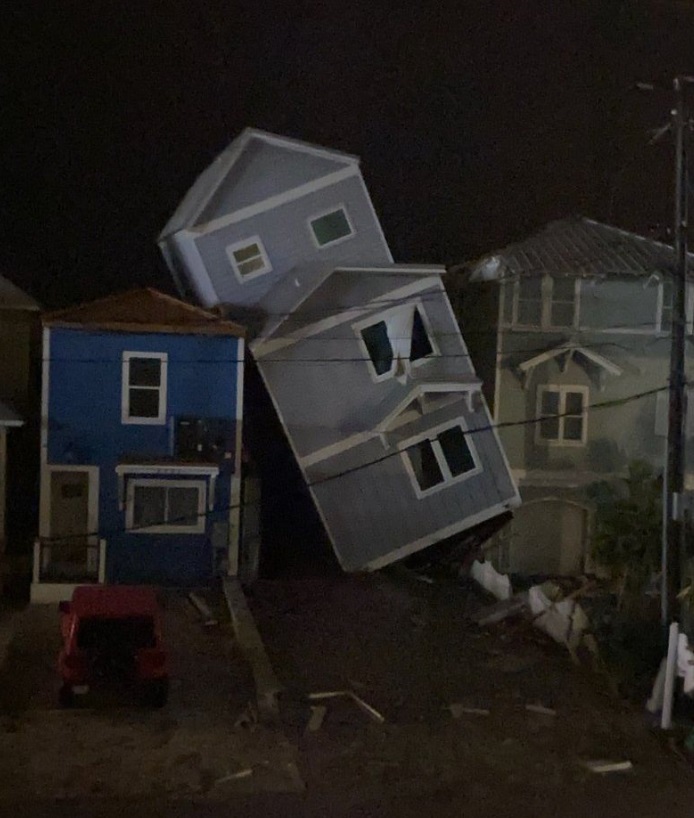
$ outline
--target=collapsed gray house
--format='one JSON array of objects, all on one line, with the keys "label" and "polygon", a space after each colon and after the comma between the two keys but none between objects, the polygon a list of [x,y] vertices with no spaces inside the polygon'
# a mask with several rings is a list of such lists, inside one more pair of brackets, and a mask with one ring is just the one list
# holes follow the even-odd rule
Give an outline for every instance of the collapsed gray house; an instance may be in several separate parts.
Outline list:
[{"label": "collapsed gray house", "polygon": [[443,266],[394,263],[360,171],[357,157],[248,128],[199,176],[158,239],[177,286],[206,307],[221,306],[229,311],[254,310],[257,326],[249,346],[339,562],[346,571],[375,569],[452,537],[474,544],[486,538],[507,520],[520,499],[443,284]]}]

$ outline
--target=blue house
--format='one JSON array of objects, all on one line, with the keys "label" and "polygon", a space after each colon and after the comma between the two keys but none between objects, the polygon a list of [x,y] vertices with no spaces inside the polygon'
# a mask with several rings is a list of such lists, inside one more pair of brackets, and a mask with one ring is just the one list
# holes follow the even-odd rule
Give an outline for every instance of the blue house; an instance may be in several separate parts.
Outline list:
[{"label": "blue house", "polygon": [[241,454],[244,330],[236,324],[151,289],[140,289],[43,316],[43,353],[41,475],[39,538],[35,544],[32,600],[38,602],[64,598],[75,585],[87,582],[138,583],[190,586],[207,582],[217,573],[237,573],[240,520]]}]

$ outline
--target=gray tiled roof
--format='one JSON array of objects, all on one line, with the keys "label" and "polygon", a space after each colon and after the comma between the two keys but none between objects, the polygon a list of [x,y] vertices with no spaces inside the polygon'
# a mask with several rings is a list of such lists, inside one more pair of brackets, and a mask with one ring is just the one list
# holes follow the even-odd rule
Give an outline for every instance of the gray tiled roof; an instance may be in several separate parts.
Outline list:
[{"label": "gray tiled roof", "polygon": [[[672,246],[585,218],[573,217],[552,222],[536,234],[523,241],[512,244],[487,256],[468,266],[472,280],[495,279],[522,274],[581,275],[585,276],[648,275],[655,273],[671,273],[675,262],[675,254]],[[691,264],[694,255],[689,254]]]}]

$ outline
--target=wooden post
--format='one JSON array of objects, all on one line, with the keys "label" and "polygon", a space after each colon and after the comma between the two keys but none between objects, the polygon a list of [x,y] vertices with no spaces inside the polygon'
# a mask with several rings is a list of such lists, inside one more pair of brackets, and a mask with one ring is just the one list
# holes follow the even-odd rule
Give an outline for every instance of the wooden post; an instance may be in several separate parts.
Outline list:
[{"label": "wooden post", "polygon": [[34,540],[33,553],[32,580],[33,584],[37,584],[40,582],[41,556],[41,543],[38,537]]},{"label": "wooden post", "polygon": [[105,584],[106,580],[106,539],[100,539],[99,542],[98,576],[98,582],[101,584]]}]

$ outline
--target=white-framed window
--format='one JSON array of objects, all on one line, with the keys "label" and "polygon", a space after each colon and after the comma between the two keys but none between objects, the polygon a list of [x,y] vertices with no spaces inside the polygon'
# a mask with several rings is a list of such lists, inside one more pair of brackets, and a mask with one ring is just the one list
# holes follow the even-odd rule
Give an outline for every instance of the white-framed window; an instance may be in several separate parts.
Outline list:
[{"label": "white-framed window", "polygon": [[420,365],[438,354],[432,330],[421,302],[417,301],[390,309],[353,325],[374,380],[381,381],[409,372],[411,368]]},{"label": "white-framed window", "polygon": [[452,423],[443,424],[436,428],[402,443],[399,447],[407,471],[410,476],[417,497],[422,498],[477,474],[482,470],[476,450],[468,435],[464,420],[460,419]]},{"label": "white-framed window", "polygon": [[168,357],[166,353],[127,351],[122,356],[121,421],[126,424],[159,425],[166,423],[167,385],[167,373]]},{"label": "white-framed window", "polygon": [[126,529],[132,533],[167,533],[174,534],[205,533],[206,524],[206,497],[207,487],[204,480],[168,480],[143,478],[129,480],[127,484],[126,507]]},{"label": "white-framed window", "polygon": [[574,327],[578,324],[580,280],[572,277],[560,276],[525,275],[519,277],[514,286],[514,296],[512,318],[512,324],[521,327],[554,328]]},{"label": "white-framed window", "polygon": [[322,248],[350,238],[355,233],[344,204],[325,212],[310,217],[308,221],[312,238],[317,248]]},{"label": "white-framed window", "polygon": [[226,252],[235,274],[241,282],[248,281],[271,271],[272,267],[262,242],[258,236],[254,236],[226,247]]},{"label": "white-framed window", "polygon": [[547,385],[538,387],[536,441],[563,446],[584,446],[587,439],[587,410],[589,391],[587,387],[571,385]]}]

